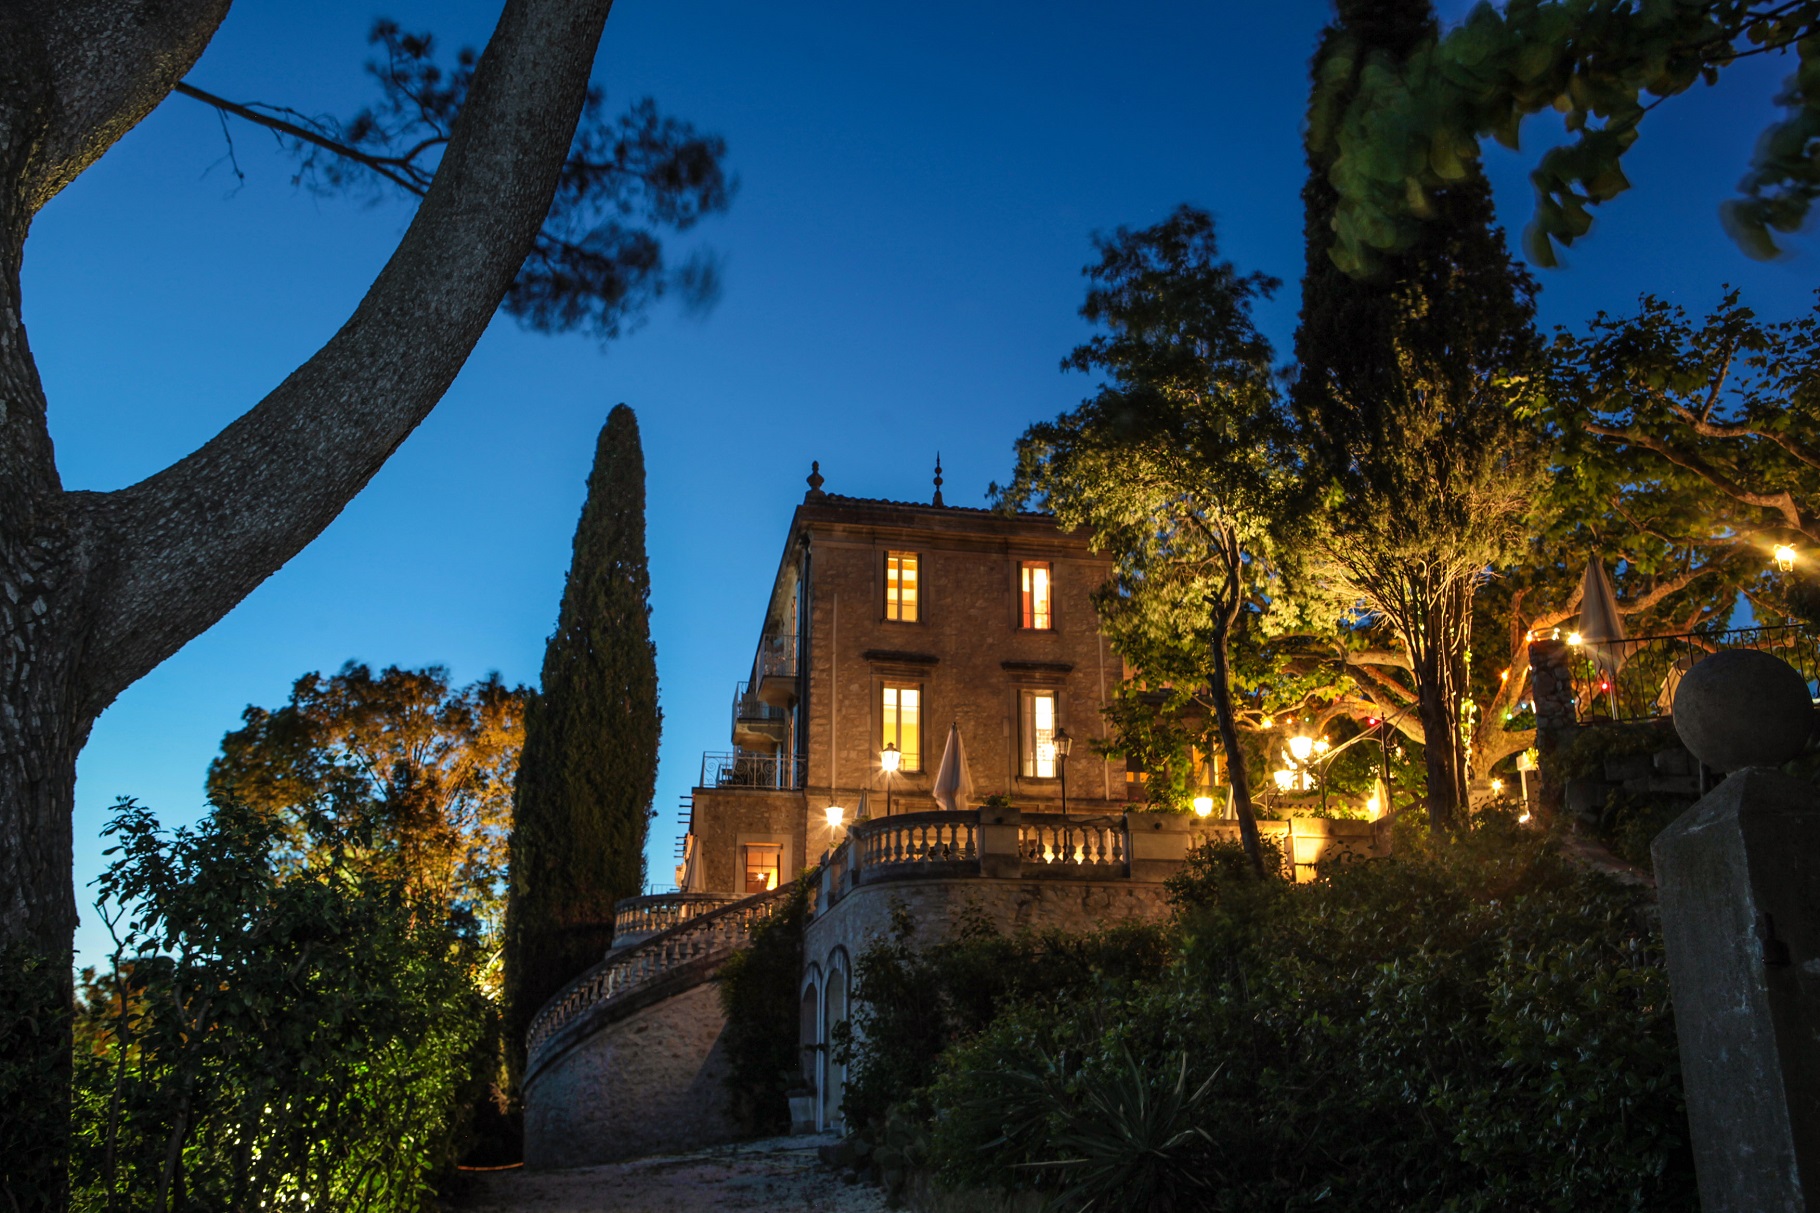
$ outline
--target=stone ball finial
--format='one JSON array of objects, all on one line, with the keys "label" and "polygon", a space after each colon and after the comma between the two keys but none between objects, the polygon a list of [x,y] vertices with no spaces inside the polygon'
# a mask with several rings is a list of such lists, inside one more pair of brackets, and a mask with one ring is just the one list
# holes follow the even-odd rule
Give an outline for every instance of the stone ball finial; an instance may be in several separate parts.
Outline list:
[{"label": "stone ball finial", "polygon": [[1770,654],[1751,650],[1727,650],[1697,661],[1680,680],[1673,703],[1673,720],[1678,735],[1694,756],[1708,767],[1727,773],[1751,766],[1778,766],[1800,755],[1814,727],[1815,715],[1806,680],[1790,664]]}]

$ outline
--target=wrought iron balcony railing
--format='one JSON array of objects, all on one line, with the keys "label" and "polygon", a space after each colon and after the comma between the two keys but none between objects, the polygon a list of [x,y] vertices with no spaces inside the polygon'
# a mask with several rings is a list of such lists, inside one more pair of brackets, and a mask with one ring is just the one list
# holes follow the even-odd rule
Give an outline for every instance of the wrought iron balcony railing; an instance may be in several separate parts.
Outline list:
[{"label": "wrought iron balcony railing", "polygon": [[802,759],[791,755],[740,753],[704,753],[699,786],[706,788],[721,788],[732,787],[793,790],[803,787],[805,765]]},{"label": "wrought iron balcony railing", "polygon": [[1820,636],[1802,627],[1790,625],[1626,639],[1620,641],[1579,644],[1570,650],[1569,667],[1573,680],[1577,718],[1582,722],[1642,720],[1670,714],[1680,679],[1699,661],[1715,653],[1736,648],[1768,652],[1790,663],[1809,684],[1811,694],[1820,683]]}]

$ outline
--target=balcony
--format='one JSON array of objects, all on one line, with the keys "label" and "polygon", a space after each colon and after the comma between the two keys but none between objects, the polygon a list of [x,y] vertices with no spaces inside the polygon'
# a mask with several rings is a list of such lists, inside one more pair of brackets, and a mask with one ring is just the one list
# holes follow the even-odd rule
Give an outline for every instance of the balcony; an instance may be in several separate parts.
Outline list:
[{"label": "balcony", "polygon": [[756,698],[764,704],[784,708],[794,705],[799,695],[798,682],[798,656],[795,636],[777,639],[762,645],[755,660]]},{"label": "balcony", "polygon": [[732,735],[735,746],[742,750],[773,750],[787,743],[789,714],[786,708],[766,703],[750,691],[748,682],[738,684],[733,702],[732,721]]},{"label": "balcony", "polygon": [[737,752],[733,753],[708,753],[703,756],[699,788],[746,788],[780,790],[796,790],[803,787],[805,762],[800,758],[790,755]]}]

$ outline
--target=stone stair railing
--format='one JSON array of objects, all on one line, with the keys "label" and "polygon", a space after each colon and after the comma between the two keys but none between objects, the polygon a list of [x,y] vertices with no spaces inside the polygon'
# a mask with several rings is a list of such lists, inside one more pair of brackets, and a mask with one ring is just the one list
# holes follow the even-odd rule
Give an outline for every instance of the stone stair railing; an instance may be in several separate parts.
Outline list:
[{"label": "stone stair railing", "polygon": [[710,912],[686,920],[627,948],[617,949],[550,999],[534,1018],[526,1036],[526,1076],[539,1070],[546,1048],[570,1024],[653,983],[684,964],[723,954],[730,954],[744,947],[756,925],[768,919],[792,892],[788,885],[740,899]]}]

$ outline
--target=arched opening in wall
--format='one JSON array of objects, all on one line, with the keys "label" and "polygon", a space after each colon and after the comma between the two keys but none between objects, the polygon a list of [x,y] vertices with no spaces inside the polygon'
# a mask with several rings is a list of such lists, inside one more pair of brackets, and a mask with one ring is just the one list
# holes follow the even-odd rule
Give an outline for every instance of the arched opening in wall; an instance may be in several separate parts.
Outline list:
[{"label": "arched opening in wall", "polygon": [[[819,968],[812,965],[804,977],[799,1004],[799,1054],[802,1077],[801,1088],[818,1093],[822,1086],[820,1070],[825,1052],[820,1018],[822,981]],[[798,1124],[798,1120],[813,1121],[819,1108],[819,1097],[799,1109],[792,1097],[792,1131],[813,1127],[808,1124]]]},{"label": "arched opening in wall", "polygon": [[[825,1003],[823,1011],[823,1042],[831,1040],[836,1027],[847,1020],[849,996],[849,968],[845,951],[838,950],[830,959],[825,985]],[[824,1049],[820,1127],[825,1131],[840,1131],[845,1127],[841,1105],[844,1097],[845,1066],[838,1061],[832,1048]]]}]

